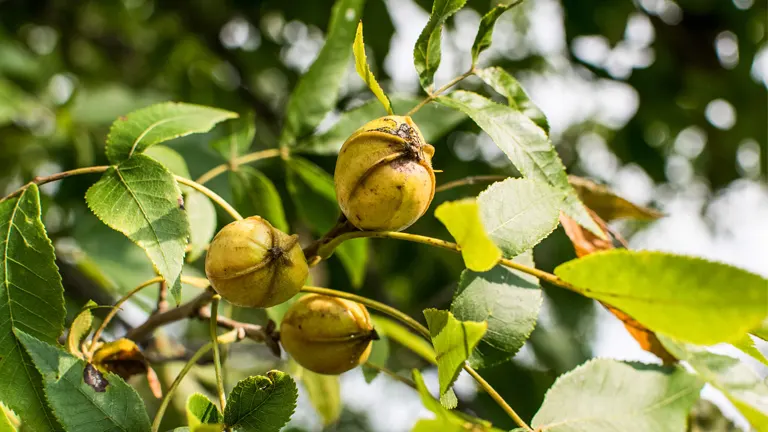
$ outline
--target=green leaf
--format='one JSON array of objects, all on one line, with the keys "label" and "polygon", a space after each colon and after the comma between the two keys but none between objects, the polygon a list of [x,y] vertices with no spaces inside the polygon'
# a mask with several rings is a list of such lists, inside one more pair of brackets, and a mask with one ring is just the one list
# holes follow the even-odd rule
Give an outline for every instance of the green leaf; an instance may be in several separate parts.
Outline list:
[{"label": "green leaf", "polygon": [[434,79],[434,75],[439,66],[441,58],[441,35],[443,25],[447,19],[463,7],[467,0],[434,0],[431,14],[427,23],[416,42],[414,49],[414,63],[422,87],[426,90],[433,84]]},{"label": "green leaf", "polygon": [[[499,265],[487,272],[479,273],[468,270],[463,272],[450,310],[459,321],[488,321],[488,330],[469,358],[470,364],[476,368],[490,367],[511,359],[524,344],[534,329],[542,302],[542,294],[537,278],[503,266]],[[530,266],[534,265],[531,251],[514,258],[516,262]]]},{"label": "green leaf", "polygon": [[749,334],[745,334],[740,338],[732,343],[734,346],[743,352],[748,355],[768,366],[768,358],[755,346],[755,342]]},{"label": "green leaf", "polygon": [[342,405],[339,375],[324,375],[315,373],[299,366],[301,376],[297,377],[303,385],[307,392],[308,397],[312,405],[320,416],[325,427],[336,423],[340,416],[342,411]]},{"label": "green leaf", "polygon": [[31,430],[55,430],[59,427],[47,406],[43,393],[42,380],[14,333],[14,329],[26,331],[43,340],[54,343],[63,330],[65,313],[62,283],[55,262],[54,250],[41,221],[41,211],[39,193],[36,185],[30,184],[18,198],[0,202],[0,280],[0,371],[0,393],[3,401],[22,418]]},{"label": "green leaf", "polygon": [[585,205],[597,213],[603,220],[608,221],[623,218],[630,218],[644,220],[654,220],[665,216],[658,211],[650,208],[638,206],[617,195],[607,187],[596,183],[590,180],[571,175],[568,178],[570,183],[574,188]]},{"label": "green leaf", "polygon": [[156,144],[176,138],[195,133],[203,133],[208,131],[221,121],[237,117],[237,114],[224,110],[198,105],[170,102],[166,102],[149,106],[121,117],[113,123],[107,137],[106,154],[111,164],[118,164]]},{"label": "green leaf", "polygon": [[545,115],[531,100],[521,85],[515,78],[500,67],[491,67],[477,70],[475,74],[496,91],[507,98],[508,105],[512,108],[520,111],[528,117],[546,132],[549,133],[549,125]]},{"label": "green leaf", "polygon": [[379,339],[372,342],[372,346],[371,353],[366,363],[362,367],[364,378],[367,383],[371,383],[379,374],[379,369],[369,366],[372,365],[377,366],[382,368],[386,368],[389,355],[389,341],[386,335],[378,327],[377,332]]},{"label": "green leaf", "polygon": [[77,315],[71,324],[67,338],[67,350],[73,355],[79,358],[83,359],[80,347],[80,343],[91,331],[93,316],[90,310],[98,306],[98,305],[90,299]]},{"label": "green leaf", "polygon": [[182,156],[176,151],[166,146],[161,145],[157,145],[147,149],[144,153],[144,155],[148,156],[161,164],[169,171],[173,174],[186,178],[191,178],[186,162]]},{"label": "green leaf", "polygon": [[441,104],[464,112],[487,133],[496,144],[509,158],[522,175],[528,179],[547,183],[567,195],[562,210],[580,224],[602,239],[606,236],[593,220],[569,183],[565,169],[554,147],[544,131],[520,111],[495,103],[484,97],[474,93],[463,91],[456,91],[447,96],[441,96],[436,99]]},{"label": "green leaf", "polygon": [[[287,187],[302,219],[319,235],[325,234],[334,226],[340,213],[336,199],[333,178],[321,168],[305,159],[293,157],[288,162]],[[360,288],[364,280],[368,254],[367,239],[360,238],[344,242],[335,252],[347,272],[354,287]]]},{"label": "green leaf", "polygon": [[509,178],[503,181],[494,183],[479,195],[477,200],[480,211],[480,217],[488,235],[501,249],[506,257],[514,257],[532,248],[551,233],[558,225],[560,210],[563,203],[564,194],[542,182],[523,179]]},{"label": "green leaf", "polygon": [[253,114],[248,113],[236,120],[227,122],[225,126],[227,133],[223,136],[210,142],[210,147],[217,151],[226,160],[230,161],[247,153],[253,142],[256,130]]},{"label": "green leaf", "polygon": [[271,180],[261,172],[249,166],[240,166],[237,170],[230,172],[229,178],[233,196],[233,204],[238,211],[247,216],[258,215],[266,219],[276,228],[287,233],[289,229],[280,195]]},{"label": "green leaf", "polygon": [[[336,124],[327,131],[310,137],[299,144],[299,148],[302,152],[317,154],[334,154],[338,153],[345,140],[354,132],[370,120],[383,114],[380,104],[376,100],[371,100],[358,107],[352,109],[341,114]],[[447,108],[437,104],[427,104],[411,117],[419,127],[426,142],[433,143],[455,128],[458,124],[465,120],[466,116],[461,112]],[[391,100],[395,112],[407,112],[422,100],[414,97],[406,97],[394,96]]]},{"label": "green leaf", "polygon": [[731,266],[702,259],[657,252],[632,252],[624,250],[614,250],[589,255],[583,258],[565,263],[555,269],[555,274],[573,285],[585,295],[616,307],[626,313],[651,330],[683,341],[705,345],[734,341],[759,324],[765,318],[768,301],[768,281],[759,276]]},{"label": "green leaf", "polygon": [[181,205],[182,201],[181,192],[172,174],[163,166],[149,157],[139,154],[132,157],[119,165],[110,167],[98,182],[89,188],[86,194],[86,201],[92,212],[103,222],[110,227],[124,234],[145,251],[157,270],[166,280],[178,304],[180,300],[180,278],[189,232],[189,223],[187,215]]},{"label": "green leaf", "polygon": [[661,335],[660,340],[666,349],[677,358],[687,362],[701,379],[723,392],[726,396],[758,431],[768,430],[768,386],[765,381],[755,374],[750,367],[734,358],[709,352],[705,348],[677,342]]},{"label": "green leaf", "polygon": [[17,432],[21,424],[20,420],[13,411],[0,401],[0,432]]},{"label": "green leaf", "polygon": [[419,420],[412,430],[414,432],[432,432],[436,431],[447,432],[454,432],[481,431],[496,432],[499,430],[494,428],[486,421],[463,414],[457,411],[451,411],[447,409],[430,394],[419,371],[415,369],[412,372],[414,382],[424,407],[435,414],[435,418]]},{"label": "green leaf", "polygon": [[102,432],[108,430],[117,430],[129,432],[147,432],[150,428],[150,422],[143,402],[135,390],[118,376],[112,373],[101,374],[92,365],[88,365],[89,375],[96,381],[88,384],[84,378],[86,363],[50,344],[44,342],[18,329],[16,334],[33,360],[35,365],[44,378],[46,397],[65,430],[81,432]]},{"label": "green leaf", "polygon": [[466,361],[485,333],[488,327],[487,322],[460,321],[455,318],[451,312],[434,309],[425,309],[424,313],[437,356],[438,370],[441,397],[450,389]]},{"label": "green leaf", "polygon": [[423,358],[424,360],[433,364],[437,364],[436,355],[435,351],[431,344],[419,336],[415,334],[398,322],[382,316],[374,315],[372,319],[377,332],[385,335],[392,340],[407,348],[412,352]]},{"label": "green leaf", "polygon": [[302,76],[293,91],[287,104],[284,128],[280,140],[280,146],[294,145],[296,141],[310,134],[320,123],[329,111],[335,106],[343,78],[344,79],[352,52],[349,48],[354,42],[356,24],[360,19],[365,0],[337,0],[332,10],[325,43],[316,60]]},{"label": "green leaf", "polygon": [[224,413],[224,421],[226,425],[238,431],[249,432],[278,432],[289,420],[295,410],[298,393],[296,385],[293,379],[285,373],[273,370],[267,373],[267,376],[253,376],[240,381],[231,392]]},{"label": "green leaf", "polygon": [[223,416],[216,405],[212,402],[204,395],[200,393],[194,393],[189,396],[186,405],[186,415],[188,425],[192,428],[202,424],[217,424],[223,422]]},{"label": "green leaf", "polygon": [[358,25],[354,42],[353,49],[356,71],[386,110],[389,115],[394,115],[390,100],[384,92],[371,71],[367,61],[363,36],[363,24],[361,20]]},{"label": "green leaf", "polygon": [[193,262],[202,256],[211,240],[216,233],[217,223],[217,219],[215,206],[207,196],[193,189],[189,188],[185,195],[185,206],[189,221],[189,249],[186,255],[187,262]]},{"label": "green leaf", "polygon": [[435,210],[435,216],[443,223],[459,245],[465,264],[470,270],[481,271],[487,271],[494,267],[501,257],[502,253],[488,236],[481,221],[477,201],[473,198],[443,203]]},{"label": "green leaf", "polygon": [[542,432],[609,432],[622,431],[645,432],[673,432],[686,430],[686,420],[688,413],[699,396],[702,383],[683,369],[636,363],[627,363],[606,359],[595,359],[590,361],[559,377],[547,393],[541,407],[532,420],[531,426]]},{"label": "green leaf", "polygon": [[522,1],[515,1],[508,4],[500,4],[493,8],[482,17],[474,42],[471,49],[472,61],[472,65],[476,64],[480,53],[481,53],[491,46],[493,32],[496,22],[504,12],[519,4]]}]

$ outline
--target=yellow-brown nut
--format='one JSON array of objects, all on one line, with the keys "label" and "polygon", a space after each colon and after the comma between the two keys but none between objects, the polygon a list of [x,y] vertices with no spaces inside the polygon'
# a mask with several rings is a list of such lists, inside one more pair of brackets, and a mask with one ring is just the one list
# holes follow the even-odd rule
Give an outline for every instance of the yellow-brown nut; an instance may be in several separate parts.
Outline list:
[{"label": "yellow-brown nut", "polygon": [[373,340],[378,338],[372,325],[370,316],[366,308],[361,304],[343,299],[315,294],[309,294],[297,300],[284,315],[280,329],[280,340],[285,350],[303,367],[317,373],[333,375],[340,374],[366,362],[370,353]]},{"label": "yellow-brown nut", "polygon": [[411,225],[425,213],[433,198],[435,190],[435,178],[431,163],[435,148],[426,143],[420,131],[409,116],[386,116],[367,123],[350,136],[342,146],[336,164],[334,178],[337,198],[342,211],[349,221],[359,229],[379,231],[400,231]]},{"label": "yellow-brown nut", "polygon": [[245,219],[230,223],[217,233],[212,242],[207,253],[205,267],[207,276],[213,288],[224,298],[235,305],[247,307],[266,308],[285,302],[299,292],[308,277],[308,267],[296,235],[288,235],[273,227],[269,222],[258,216],[252,216]]}]

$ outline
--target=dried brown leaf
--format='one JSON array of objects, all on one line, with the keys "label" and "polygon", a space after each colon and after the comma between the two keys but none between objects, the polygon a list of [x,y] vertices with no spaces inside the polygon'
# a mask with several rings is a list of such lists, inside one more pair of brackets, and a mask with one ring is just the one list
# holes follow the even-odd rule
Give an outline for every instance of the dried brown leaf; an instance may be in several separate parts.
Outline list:
[{"label": "dried brown leaf", "polygon": [[644,220],[654,220],[663,217],[664,214],[656,210],[646,207],[639,206],[617,195],[607,187],[581,177],[570,175],[569,180],[570,184],[574,187],[583,203],[591,209],[605,221],[610,221],[622,218],[630,218]]}]

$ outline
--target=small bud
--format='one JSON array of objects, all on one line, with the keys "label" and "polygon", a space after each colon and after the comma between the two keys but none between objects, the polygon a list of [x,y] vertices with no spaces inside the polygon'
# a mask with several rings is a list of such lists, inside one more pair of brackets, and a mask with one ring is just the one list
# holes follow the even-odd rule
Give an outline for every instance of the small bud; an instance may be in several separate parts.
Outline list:
[{"label": "small bud", "polygon": [[273,227],[270,223],[257,215],[242,220],[233,222],[223,228],[214,238],[207,253],[205,267],[207,276],[214,289],[224,298],[235,305],[247,307],[266,308],[285,302],[299,292],[308,277],[308,267],[296,235],[290,236]]},{"label": "small bud", "polygon": [[351,223],[362,230],[387,231],[400,231],[411,225],[423,215],[429,207],[435,191],[435,178],[431,163],[435,148],[425,142],[420,131],[409,116],[387,116],[369,122],[350,136],[342,147],[337,160],[334,177],[337,197],[342,211]]},{"label": "small bud", "polygon": [[333,375],[340,374],[363,364],[368,358],[373,340],[377,339],[368,311],[362,304],[338,298],[314,294],[310,294],[302,297],[294,303],[283,317],[280,330],[280,339],[284,349],[303,367],[317,373]]}]

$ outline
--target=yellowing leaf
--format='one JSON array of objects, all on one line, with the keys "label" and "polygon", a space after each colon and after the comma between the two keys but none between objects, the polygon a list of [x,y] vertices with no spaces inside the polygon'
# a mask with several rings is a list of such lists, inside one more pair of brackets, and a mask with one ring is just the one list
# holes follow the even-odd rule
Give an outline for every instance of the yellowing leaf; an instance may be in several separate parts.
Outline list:
[{"label": "yellowing leaf", "polygon": [[443,223],[460,246],[465,265],[471,270],[481,272],[487,271],[494,267],[502,256],[502,252],[488,236],[481,222],[478,205],[475,199],[466,199],[464,200],[443,203],[435,210],[435,216]]},{"label": "yellowing leaf", "polygon": [[384,107],[389,115],[394,114],[391,106],[391,102],[375,78],[368,65],[363,38],[363,25],[361,20],[357,27],[355,39],[353,46],[353,51],[355,59],[355,66],[358,74],[381,103]]},{"label": "yellowing leaf", "polygon": [[81,359],[83,358],[80,348],[80,344],[83,338],[87,336],[91,329],[93,317],[90,310],[95,307],[97,307],[97,304],[91,300],[85,305],[72,322],[67,338],[67,348],[70,353]]},{"label": "yellowing leaf", "polygon": [[112,372],[125,379],[133,375],[147,373],[148,365],[146,360],[143,354],[133,340],[123,338],[104,344],[97,349],[92,359],[93,364],[101,371],[106,372]]},{"label": "yellowing leaf", "polygon": [[607,221],[622,218],[630,218],[646,220],[653,220],[665,216],[658,211],[650,208],[638,206],[623,198],[617,195],[607,187],[596,183],[584,178],[571,175],[568,178],[570,183],[586,206],[593,210],[602,218]]},{"label": "yellowing leaf", "polygon": [[432,341],[437,354],[438,374],[440,385],[440,396],[444,395],[452,386],[464,364],[487,330],[487,322],[458,321],[451,312],[434,309],[425,309],[424,313],[429,329]]},{"label": "yellowing leaf", "polygon": [[607,303],[628,314],[650,330],[684,341],[704,345],[734,341],[760,324],[768,312],[768,281],[760,276],[725,264],[707,261],[703,259],[657,252],[632,252],[624,250],[613,250],[593,254],[561,265],[555,269],[555,274],[573,285],[584,295]]}]

